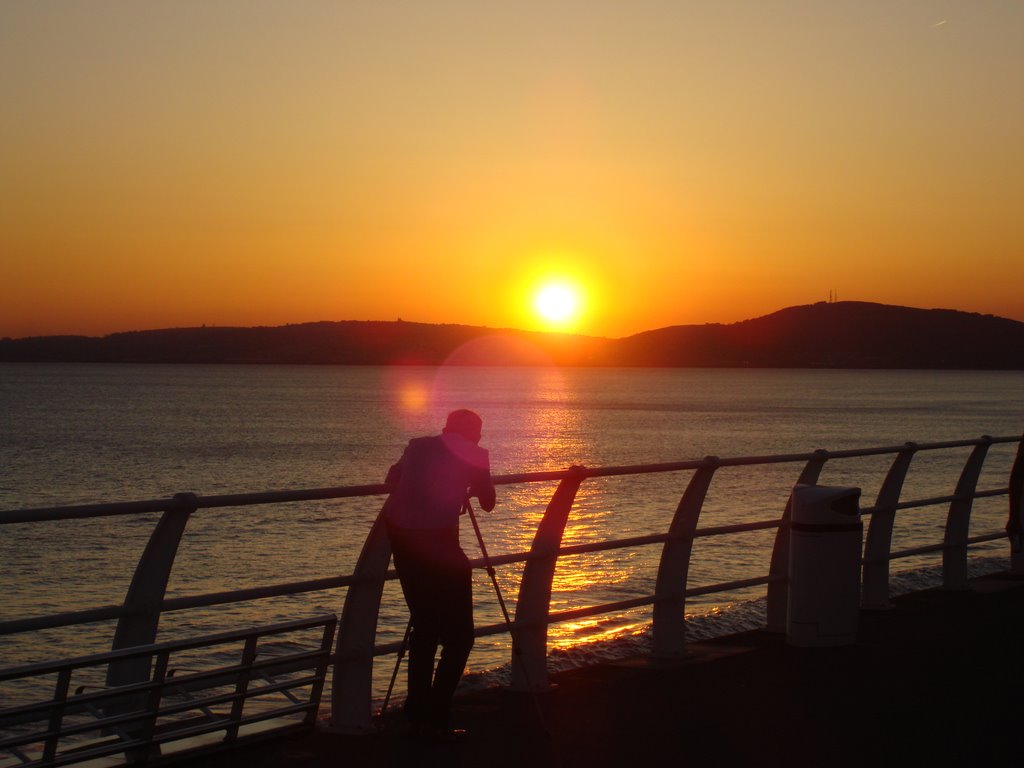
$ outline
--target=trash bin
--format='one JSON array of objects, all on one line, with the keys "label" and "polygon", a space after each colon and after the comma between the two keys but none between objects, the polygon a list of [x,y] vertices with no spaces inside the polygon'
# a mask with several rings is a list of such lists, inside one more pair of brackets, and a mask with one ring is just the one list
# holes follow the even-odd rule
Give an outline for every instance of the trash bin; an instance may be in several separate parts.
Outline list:
[{"label": "trash bin", "polygon": [[791,516],[787,636],[788,644],[805,647],[849,645],[856,642],[860,596],[863,526],[859,511],[860,488],[796,485],[793,490]]}]

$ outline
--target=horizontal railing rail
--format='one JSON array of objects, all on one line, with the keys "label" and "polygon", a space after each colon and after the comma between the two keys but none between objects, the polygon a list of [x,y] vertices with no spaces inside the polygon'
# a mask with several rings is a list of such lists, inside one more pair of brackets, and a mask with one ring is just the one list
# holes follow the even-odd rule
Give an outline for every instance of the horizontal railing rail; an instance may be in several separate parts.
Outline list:
[{"label": "horizontal railing rail", "polygon": [[[968,548],[1008,537],[1012,569],[1024,573],[1021,545],[1024,450],[1020,437],[982,437],[976,439],[761,456],[715,457],[668,463],[569,469],[495,476],[495,485],[557,483],[529,550],[491,555],[491,566],[523,565],[513,622],[518,651],[511,659],[513,686],[543,688],[547,683],[548,629],[550,625],[653,607],[652,626],[653,653],[661,658],[684,654],[686,642],[685,609],[688,599],[767,586],[767,630],[785,629],[790,508],[787,499],[779,499],[780,515],[757,521],[698,526],[708,488],[722,469],[789,464],[802,466],[793,484],[816,485],[824,465],[840,460],[890,455],[892,462],[874,504],[864,504],[860,514],[869,521],[862,559],[862,606],[869,608],[885,607],[889,597],[889,563],[896,559],[942,552],[944,587],[961,588],[965,585]],[[0,621],[0,636],[105,621],[118,621],[107,671],[107,686],[129,694],[148,679],[148,665],[139,665],[140,656],[120,649],[154,648],[161,614],[343,588],[345,597],[330,663],[333,669],[332,722],[343,731],[367,730],[372,718],[373,658],[397,652],[401,642],[377,642],[377,621],[384,583],[397,578],[390,568],[390,545],[380,519],[371,527],[353,573],[324,578],[173,597],[165,596],[171,566],[190,516],[196,512],[255,505],[385,496],[389,490],[384,484],[202,496],[183,492],[169,499],[0,511],[0,526],[115,516],[160,513],[123,603],[42,616],[26,616]],[[562,540],[580,486],[590,480],[673,472],[692,473],[667,531],[567,545]],[[561,558],[653,546],[662,546],[653,592],[587,606],[551,610],[550,601],[554,574]],[[767,573],[697,586],[688,583],[693,544],[696,540],[776,530]],[[908,500],[900,497],[909,466],[919,453],[971,448],[954,492]],[[897,513],[948,504],[942,543],[894,549],[891,542]],[[973,501],[1009,496],[1010,514],[1005,532],[988,531],[967,535]],[[1017,444],[1016,456],[1007,485],[980,490],[977,486],[988,449],[996,444]],[[508,633],[509,625],[498,623],[476,627],[478,638]],[[470,560],[473,568],[484,568],[483,558]]]},{"label": "horizontal railing rail", "polygon": [[[0,525],[162,512],[172,507],[188,505],[179,496],[189,496],[195,510],[383,495],[390,491],[386,484],[367,485],[200,496],[180,493],[178,497],[128,502],[116,502],[0,511]],[[561,481],[572,473],[584,479],[693,470],[707,466],[708,459],[675,462],[591,468],[580,466],[562,470],[496,475],[491,479],[495,485],[514,485],[539,482]],[[729,467],[804,462],[822,455],[827,459],[857,458],[898,453],[907,445],[758,456],[714,458],[717,467]],[[980,439],[915,444],[915,451],[921,452],[979,445]],[[988,444],[1020,443],[1020,436],[986,437]]]}]

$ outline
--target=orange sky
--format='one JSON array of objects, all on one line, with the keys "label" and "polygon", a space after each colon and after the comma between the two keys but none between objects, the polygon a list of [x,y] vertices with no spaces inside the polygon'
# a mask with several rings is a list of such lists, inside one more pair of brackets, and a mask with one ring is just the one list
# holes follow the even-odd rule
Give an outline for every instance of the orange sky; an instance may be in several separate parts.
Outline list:
[{"label": "orange sky", "polygon": [[564,329],[617,337],[672,324],[735,321],[826,298],[832,288],[844,299],[986,312],[1024,320],[1024,88],[1024,4],[1016,0],[865,2],[531,2],[504,5],[472,2],[238,2],[110,3],[5,2],[0,14],[0,337],[195,325],[269,325],[317,320],[396,319],[526,328],[545,327],[530,298],[544,278],[558,277],[579,287],[580,312]]}]

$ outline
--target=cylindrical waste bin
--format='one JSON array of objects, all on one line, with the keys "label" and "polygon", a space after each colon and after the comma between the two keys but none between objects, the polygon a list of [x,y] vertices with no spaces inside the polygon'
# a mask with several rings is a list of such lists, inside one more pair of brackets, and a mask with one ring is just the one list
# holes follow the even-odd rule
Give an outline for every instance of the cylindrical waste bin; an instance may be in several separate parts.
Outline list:
[{"label": "cylindrical waste bin", "polygon": [[797,646],[834,646],[855,644],[859,613],[863,527],[859,511],[860,488],[796,485],[792,496],[787,627],[787,642]]}]

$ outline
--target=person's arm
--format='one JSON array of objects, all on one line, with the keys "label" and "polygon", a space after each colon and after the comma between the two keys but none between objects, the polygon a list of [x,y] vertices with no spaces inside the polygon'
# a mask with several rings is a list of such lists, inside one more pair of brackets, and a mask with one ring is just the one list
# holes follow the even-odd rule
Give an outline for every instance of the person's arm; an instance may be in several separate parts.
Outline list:
[{"label": "person's arm", "polygon": [[470,487],[469,492],[471,496],[476,496],[482,509],[486,511],[492,511],[496,503],[496,491],[490,476],[489,465],[489,458],[485,452],[486,459],[484,466],[478,470]]},{"label": "person's arm", "polygon": [[470,489],[470,495],[478,498],[480,507],[485,511],[492,511],[496,503],[496,491],[488,476],[485,481],[473,484]]},{"label": "person's arm", "polygon": [[493,485],[489,484],[485,490],[477,496],[480,501],[481,508],[489,512],[493,510],[496,504],[496,492]]},{"label": "person's arm", "polygon": [[393,490],[398,484],[400,480],[402,472],[402,466],[405,456],[404,451],[403,454],[399,461],[392,465],[387,472],[384,483]]}]

